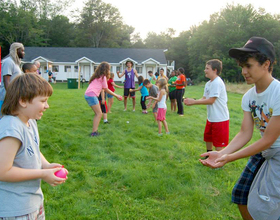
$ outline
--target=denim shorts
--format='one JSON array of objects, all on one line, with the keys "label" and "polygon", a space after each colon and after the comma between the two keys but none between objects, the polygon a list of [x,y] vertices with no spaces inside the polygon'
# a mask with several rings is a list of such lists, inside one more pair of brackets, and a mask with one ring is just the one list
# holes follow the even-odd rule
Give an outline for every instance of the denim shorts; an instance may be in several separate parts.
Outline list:
[{"label": "denim shorts", "polygon": [[98,97],[94,96],[89,96],[85,95],[85,99],[87,102],[89,106],[93,106],[99,104],[99,102]]},{"label": "denim shorts", "polygon": [[107,94],[108,99],[109,98],[113,98],[114,96],[110,94]]}]

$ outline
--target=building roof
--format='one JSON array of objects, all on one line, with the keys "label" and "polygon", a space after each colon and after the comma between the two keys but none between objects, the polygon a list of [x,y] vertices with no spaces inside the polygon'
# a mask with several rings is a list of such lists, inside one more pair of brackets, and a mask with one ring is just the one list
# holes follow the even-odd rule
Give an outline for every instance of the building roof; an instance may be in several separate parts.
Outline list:
[{"label": "building roof", "polygon": [[52,62],[76,62],[82,58],[87,58],[95,63],[101,63],[102,61],[106,61],[110,63],[119,63],[129,58],[135,61],[139,64],[150,59],[153,59],[161,64],[165,64],[167,63],[165,55],[163,49],[146,49],[124,48],[85,48],[63,47],[25,47],[25,56],[23,60],[25,62],[30,62],[39,57],[43,58]]}]

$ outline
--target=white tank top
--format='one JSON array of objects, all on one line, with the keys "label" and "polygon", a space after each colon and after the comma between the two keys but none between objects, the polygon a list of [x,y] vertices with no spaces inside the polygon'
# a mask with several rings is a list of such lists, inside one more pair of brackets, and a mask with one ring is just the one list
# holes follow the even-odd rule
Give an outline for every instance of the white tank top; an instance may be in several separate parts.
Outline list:
[{"label": "white tank top", "polygon": [[[167,108],[166,103],[166,94],[162,96],[162,98],[158,103],[158,108],[162,108],[166,109]],[[160,93],[159,94],[160,96]]]}]

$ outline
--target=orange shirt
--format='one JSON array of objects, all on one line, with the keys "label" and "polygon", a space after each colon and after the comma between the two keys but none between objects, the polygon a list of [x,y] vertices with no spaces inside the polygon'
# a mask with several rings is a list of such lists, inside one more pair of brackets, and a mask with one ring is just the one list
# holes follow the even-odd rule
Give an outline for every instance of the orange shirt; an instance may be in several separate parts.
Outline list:
[{"label": "orange shirt", "polygon": [[[181,85],[181,84],[185,84],[186,80],[186,78],[184,74],[180,74],[177,78],[176,82],[174,83]],[[186,86],[177,86],[176,84],[176,89],[182,89]]]}]

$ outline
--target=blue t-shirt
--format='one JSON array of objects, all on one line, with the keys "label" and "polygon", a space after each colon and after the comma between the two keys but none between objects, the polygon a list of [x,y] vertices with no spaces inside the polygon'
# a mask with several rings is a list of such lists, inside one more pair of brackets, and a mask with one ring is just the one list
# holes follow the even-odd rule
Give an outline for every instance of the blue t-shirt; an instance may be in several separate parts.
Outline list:
[{"label": "blue t-shirt", "polygon": [[142,83],[138,86],[142,86],[141,91],[140,89],[141,95],[141,96],[145,96],[143,97],[148,96],[149,96],[149,94],[148,90],[144,85],[143,87],[143,83]]}]

